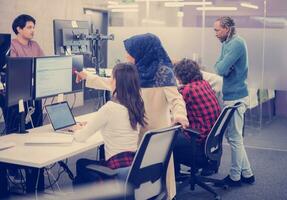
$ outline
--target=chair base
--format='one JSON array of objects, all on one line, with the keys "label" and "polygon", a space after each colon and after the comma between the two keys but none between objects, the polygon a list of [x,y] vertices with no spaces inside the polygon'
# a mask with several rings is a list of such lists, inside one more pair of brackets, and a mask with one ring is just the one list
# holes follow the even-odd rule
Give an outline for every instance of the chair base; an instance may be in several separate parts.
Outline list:
[{"label": "chair base", "polygon": [[218,183],[221,181],[216,179],[199,176],[190,176],[186,177],[186,180],[185,180],[179,184],[177,188],[177,192],[179,192],[184,188],[189,185],[190,185],[190,190],[194,190],[196,185],[197,185],[207,191],[213,194],[215,200],[219,200],[221,199],[220,195],[216,192],[215,191],[212,187],[206,184],[207,183]]}]

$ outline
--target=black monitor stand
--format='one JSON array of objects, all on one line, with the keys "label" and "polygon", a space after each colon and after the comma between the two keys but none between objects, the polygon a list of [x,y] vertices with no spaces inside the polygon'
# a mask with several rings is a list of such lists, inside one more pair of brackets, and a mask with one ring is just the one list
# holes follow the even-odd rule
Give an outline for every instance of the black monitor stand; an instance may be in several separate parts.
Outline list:
[{"label": "black monitor stand", "polygon": [[19,127],[19,133],[28,133],[28,131],[26,131],[25,124],[25,115],[26,117],[24,106],[24,102],[22,98],[21,101],[20,99],[18,103],[19,109],[19,113],[20,117],[19,124],[20,122]]}]

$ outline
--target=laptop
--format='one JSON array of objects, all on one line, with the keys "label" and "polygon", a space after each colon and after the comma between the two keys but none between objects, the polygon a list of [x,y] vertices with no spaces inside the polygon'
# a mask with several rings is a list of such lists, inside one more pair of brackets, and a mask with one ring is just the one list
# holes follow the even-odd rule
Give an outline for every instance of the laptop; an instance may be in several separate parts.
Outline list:
[{"label": "laptop", "polygon": [[55,132],[70,133],[70,134],[74,132],[74,125],[76,125],[77,124],[69,106],[67,102],[65,101],[66,102],[56,103],[45,106],[46,111],[48,115],[50,122]]}]

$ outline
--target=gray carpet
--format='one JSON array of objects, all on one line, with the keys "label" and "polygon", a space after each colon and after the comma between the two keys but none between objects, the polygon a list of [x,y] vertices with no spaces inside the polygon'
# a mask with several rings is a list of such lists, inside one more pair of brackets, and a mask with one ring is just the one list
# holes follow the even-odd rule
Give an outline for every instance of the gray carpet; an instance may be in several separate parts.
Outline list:
[{"label": "gray carpet", "polygon": [[[250,162],[256,178],[256,183],[253,185],[244,185],[238,188],[231,188],[227,190],[217,189],[223,200],[271,200],[287,200],[287,172],[286,168],[287,164],[287,136],[286,132],[287,128],[287,118],[273,117],[271,122],[263,124],[262,129],[251,127],[247,127],[245,131],[245,143]],[[194,191],[190,191],[187,186],[184,190],[177,195],[177,199],[182,200],[186,200],[190,199],[195,200],[204,200],[213,199],[213,196],[205,191],[197,187]],[[228,144],[224,143],[224,152],[219,172],[215,177],[218,178],[224,178],[228,173],[230,165],[230,150]],[[73,109],[74,115],[79,115],[91,112],[92,111],[97,110],[98,105],[92,100],[85,102],[85,106]],[[68,165],[73,172],[75,172],[75,163],[77,159],[84,157],[91,158],[95,158],[96,154],[96,150],[93,150],[69,159]],[[67,175],[63,173],[59,181],[60,188],[66,188],[71,189],[71,182]],[[56,175],[57,167],[51,170]],[[11,198],[12,199],[19,195],[13,195]],[[44,199],[53,199],[51,196]],[[25,197],[21,196],[21,200]]]},{"label": "gray carpet", "polygon": [[[244,141],[249,159],[256,178],[256,183],[253,185],[244,185],[238,188],[231,188],[227,190],[221,189],[216,189],[216,190],[224,200],[235,200],[239,199],[252,200],[271,200],[269,199],[283,200],[287,200],[287,172],[286,168],[287,164],[287,136],[286,132],[287,128],[287,118],[274,117],[268,123],[264,123],[261,129],[257,127],[246,127],[245,132],[245,137]],[[213,196],[205,191],[198,187],[194,191],[190,191],[188,187],[178,195],[176,199],[185,200],[189,199],[198,200],[213,199]],[[224,150],[222,158],[222,161],[219,172],[215,177],[220,179],[225,177],[228,173],[230,165],[230,149],[225,140],[224,145]]]},{"label": "gray carpet", "polygon": [[[238,188],[229,188],[228,190],[220,189],[216,189],[223,199],[229,200],[230,199],[235,200],[239,199],[252,200],[268,200],[273,199],[280,200],[287,199],[287,172],[286,168],[287,164],[287,151],[285,152],[273,150],[265,150],[259,149],[247,148],[247,153],[253,170],[256,178],[256,183],[253,185],[243,185]],[[187,188],[179,194],[177,199],[183,200],[187,199],[200,200],[209,199],[213,199],[211,194],[204,191],[200,188],[196,187],[195,191],[191,191]],[[229,146],[224,145],[224,154],[222,158],[222,162],[219,173],[214,177],[219,179],[223,178],[227,175],[230,164],[230,153]]]}]

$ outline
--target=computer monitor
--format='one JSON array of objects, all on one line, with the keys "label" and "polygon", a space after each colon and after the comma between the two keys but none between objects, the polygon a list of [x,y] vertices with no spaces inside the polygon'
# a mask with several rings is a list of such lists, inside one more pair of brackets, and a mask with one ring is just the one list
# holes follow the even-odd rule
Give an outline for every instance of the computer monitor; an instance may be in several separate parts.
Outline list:
[{"label": "computer monitor", "polygon": [[49,57],[39,57],[35,58],[35,75],[34,82],[35,86],[34,97],[36,99],[44,98],[57,95],[59,94],[72,92],[72,56],[51,56]]},{"label": "computer monitor", "polygon": [[9,34],[4,34],[0,33],[0,72],[3,72],[4,70],[3,68],[6,64],[6,58],[9,54],[10,47],[11,43],[11,35]]},{"label": "computer monitor", "polygon": [[32,74],[33,62],[33,58],[27,57],[8,57],[7,60],[7,64],[6,85],[6,96],[7,106],[10,107],[8,106],[18,105],[19,101],[19,100],[28,101],[26,100],[31,100],[33,98],[32,91]]},{"label": "computer monitor", "polygon": [[82,91],[84,87],[83,85],[83,81],[79,82],[80,83],[76,83],[76,79],[77,75],[76,75],[75,71],[79,72],[83,71],[84,65],[84,60],[83,55],[73,55],[72,60],[73,71],[72,80],[72,90],[73,92]]},{"label": "computer monitor", "polygon": [[89,25],[88,21],[65,20],[53,20],[54,38],[54,50],[55,54],[59,55],[76,54],[89,54],[90,52],[90,42],[86,38],[89,34]]}]

